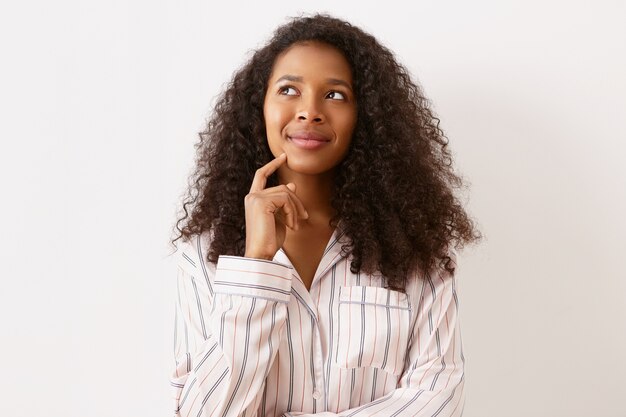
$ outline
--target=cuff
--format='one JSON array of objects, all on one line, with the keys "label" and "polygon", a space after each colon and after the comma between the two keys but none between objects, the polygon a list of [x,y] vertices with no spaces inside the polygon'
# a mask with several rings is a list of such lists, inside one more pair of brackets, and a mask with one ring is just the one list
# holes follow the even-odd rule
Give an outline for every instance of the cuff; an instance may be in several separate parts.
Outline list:
[{"label": "cuff", "polygon": [[291,296],[292,267],[273,261],[226,255],[220,255],[216,267],[216,274],[213,288],[215,293],[235,295],[267,299],[280,302],[288,303]]}]

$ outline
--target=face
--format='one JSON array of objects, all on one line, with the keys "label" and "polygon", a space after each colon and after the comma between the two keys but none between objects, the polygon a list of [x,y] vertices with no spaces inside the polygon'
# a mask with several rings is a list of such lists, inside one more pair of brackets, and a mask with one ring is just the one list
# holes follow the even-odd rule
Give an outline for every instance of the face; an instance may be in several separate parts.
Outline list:
[{"label": "face", "polygon": [[317,42],[308,42],[293,45],[276,58],[269,80],[264,103],[264,116],[269,147],[274,156],[287,152],[287,168],[305,174],[319,174],[330,171],[342,161],[348,151],[357,116],[357,109],[353,89],[350,65],[340,51],[329,45]]}]

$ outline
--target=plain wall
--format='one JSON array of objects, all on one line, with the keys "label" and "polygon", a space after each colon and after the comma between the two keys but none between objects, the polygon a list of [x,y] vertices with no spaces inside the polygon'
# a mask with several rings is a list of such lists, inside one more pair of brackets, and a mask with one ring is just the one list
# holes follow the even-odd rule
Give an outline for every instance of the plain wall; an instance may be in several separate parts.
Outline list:
[{"label": "plain wall", "polygon": [[42,2],[11,5],[0,16],[2,141],[0,157],[2,240],[2,285],[0,293],[3,416],[168,416],[173,414],[168,379],[173,366],[174,265],[168,240],[194,156],[193,146],[216,97],[232,75],[271,34],[274,28],[301,12],[326,11],[360,26],[393,50],[431,100],[449,140],[457,168],[470,185],[463,198],[486,238],[482,244],[460,252],[458,271],[463,343],[467,366],[466,417],[624,417],[623,395],[626,390],[626,277],[623,271],[626,200],[626,110],[624,1],[579,2],[567,1],[386,2],[322,1],[305,8],[298,2],[219,3],[162,1]]}]

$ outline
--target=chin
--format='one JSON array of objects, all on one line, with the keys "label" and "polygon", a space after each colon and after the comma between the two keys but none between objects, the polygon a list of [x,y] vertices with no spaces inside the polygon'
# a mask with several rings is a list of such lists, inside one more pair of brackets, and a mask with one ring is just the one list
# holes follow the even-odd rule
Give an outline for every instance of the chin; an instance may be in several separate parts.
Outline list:
[{"label": "chin", "polygon": [[298,173],[309,175],[316,175],[323,174],[333,167],[319,164],[319,158],[305,158],[294,156],[292,158],[288,152],[287,159],[287,167],[291,170]]}]

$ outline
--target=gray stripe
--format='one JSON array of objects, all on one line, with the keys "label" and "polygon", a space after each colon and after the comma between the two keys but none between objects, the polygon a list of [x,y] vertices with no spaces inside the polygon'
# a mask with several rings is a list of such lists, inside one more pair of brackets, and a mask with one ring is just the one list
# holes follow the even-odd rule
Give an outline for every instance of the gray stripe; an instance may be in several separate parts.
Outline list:
[{"label": "gray stripe", "polygon": [[343,235],[344,233],[342,230],[324,252],[323,256],[327,254],[335,245],[340,239]]},{"label": "gray stripe", "polygon": [[231,395],[231,397],[224,410],[222,417],[226,416],[236,396],[242,380],[246,370],[248,353],[249,348],[250,330],[251,326],[250,325],[252,316],[255,308],[256,300],[252,298],[252,302],[246,323],[245,343],[244,350],[244,354],[241,366],[241,368],[238,380]]},{"label": "gray stripe", "polygon": [[260,417],[265,417],[266,415],[266,411],[267,391],[267,383],[265,383],[262,397],[261,408],[261,412]]},{"label": "gray stripe", "polygon": [[429,275],[428,280],[428,282],[431,288],[432,298],[433,302],[432,302],[428,312],[429,326],[430,333],[431,335],[433,331],[432,310],[433,306],[436,299],[436,291],[433,282]]},{"label": "gray stripe", "polygon": [[[410,311],[413,309],[410,307],[402,307],[394,305],[373,303],[361,301],[351,301],[341,300],[340,299],[339,304],[351,304],[366,305],[370,305],[374,306],[387,308],[392,309],[396,309]],[[366,287],[361,287],[364,288]]]},{"label": "gray stripe", "polygon": [[[272,335],[274,332],[276,314],[276,310],[277,304],[275,303],[272,307],[272,317],[271,324],[268,336],[269,355],[265,372],[264,379],[266,379],[269,373],[270,369],[270,365],[273,354]],[[262,404],[261,417],[265,417],[266,413],[267,389],[267,384],[265,380],[263,393]]]},{"label": "gray stripe", "polygon": [[195,268],[196,266],[195,262],[183,251],[182,253],[182,257],[186,260]]},{"label": "gray stripe", "polygon": [[[188,331],[186,322],[183,318],[183,325],[185,337],[185,351],[189,351],[189,348]],[[180,281],[178,278],[176,282],[177,286],[177,291],[179,303],[180,304],[181,297],[180,292]],[[181,308],[182,310],[182,305]]]},{"label": "gray stripe", "polygon": [[[336,349],[335,360],[339,363],[338,351],[339,347],[339,342],[341,333],[341,313],[340,315],[338,310],[337,327],[338,339]],[[339,289],[339,294],[341,294],[341,286]],[[332,320],[329,321],[332,323]]]},{"label": "gray stripe", "polygon": [[334,320],[333,315],[333,304],[335,291],[336,279],[336,263],[332,269],[331,273],[330,294],[329,305],[328,309],[329,313],[329,343],[327,369],[327,374],[325,388],[325,409],[328,410],[328,403],[329,391],[331,376],[332,350],[334,334],[333,327]]},{"label": "gray stripe", "polygon": [[199,233],[197,236],[196,250],[197,248],[198,257],[199,257],[203,273],[211,296],[213,296],[213,290],[212,285],[210,281],[206,266],[204,260],[201,244],[200,237]]},{"label": "gray stripe", "polygon": [[433,417],[434,417],[438,416],[445,407],[453,398],[456,390],[464,378],[464,373],[463,373],[458,385],[455,386],[451,394],[450,395],[444,402],[440,407],[432,416]]},{"label": "gray stripe", "polygon": [[271,324],[268,336],[268,342],[269,352],[267,364],[266,369],[264,374],[264,378],[266,378],[269,373],[270,367],[271,359],[273,355],[273,351],[272,336],[274,332],[274,330],[276,319],[276,310],[277,304],[273,304],[272,309],[272,316]]},{"label": "gray stripe", "polygon": [[228,373],[228,369],[226,369],[215,383],[211,389],[209,391],[203,400],[201,404],[201,406],[198,412],[197,417],[201,417],[204,412],[204,407],[209,398],[220,384],[221,382],[225,377]]},{"label": "gray stripe", "polygon": [[[412,338],[415,331],[415,327],[419,327],[418,323],[419,313],[422,308],[424,293],[426,285],[426,281],[422,279],[422,287],[421,285],[420,295],[418,299],[418,304],[415,322],[413,326],[414,328],[411,334],[411,345],[413,342]],[[419,355],[416,356],[415,361],[411,367],[411,369],[407,375],[406,381],[408,385],[408,382],[412,379],[412,375],[415,371],[417,367],[417,362],[419,358]],[[407,359],[410,360],[409,355],[407,355]],[[418,348],[419,351],[419,345]]]},{"label": "gray stripe", "polygon": [[289,309],[287,311],[287,318],[286,320],[287,330],[286,334],[287,336],[289,356],[289,365],[290,369],[289,374],[290,374],[289,383],[289,387],[288,402],[287,409],[291,410],[293,398],[293,391],[294,369],[293,342],[292,339],[291,323]]},{"label": "gray stripe", "polygon": [[362,411],[363,411],[369,408],[382,403],[389,400],[393,394],[393,391],[386,395],[376,400],[373,400],[369,403],[363,405],[358,408],[351,413],[346,415],[345,417],[351,417]]},{"label": "gray stripe", "polygon": [[196,299],[201,326],[204,339],[205,340],[209,339],[208,338],[205,326],[201,303],[194,277],[192,275],[191,279]]},{"label": "gray stripe", "polygon": [[441,362],[442,366],[440,370],[436,373],[431,384],[431,388],[429,389],[433,390],[435,389],[438,378],[441,373],[445,370],[446,366],[444,357],[441,357]]},{"label": "gray stripe", "polygon": [[195,384],[198,378],[194,377],[190,384],[187,387],[187,389],[184,395],[183,396],[181,401],[180,401],[177,409],[176,412],[180,411],[182,408],[184,404],[186,399],[187,399],[188,395],[192,388]]},{"label": "gray stripe", "polygon": [[[453,277],[452,283],[452,287],[453,295],[455,302],[457,316],[458,316],[459,313],[459,302],[456,290],[456,281]],[[460,352],[460,356],[464,365],[465,365],[465,359],[463,353],[462,342],[459,346]],[[459,339],[462,340],[460,326],[458,330],[459,332]],[[457,318],[459,321],[458,317]]]},{"label": "gray stripe", "polygon": [[[315,372],[314,359],[313,360],[315,347],[314,344],[315,336],[314,332],[318,331],[315,326],[315,320],[311,316],[311,328],[310,335],[311,333],[310,356],[310,367],[312,383],[313,391],[315,391],[317,387],[316,386]],[[315,415],[317,408],[316,404],[317,400],[313,397],[313,412]]]},{"label": "gray stripe", "polygon": [[454,397],[454,393],[456,390],[458,386],[458,385],[452,390],[452,394],[447,398],[446,399],[432,416],[433,417],[437,417],[450,402]]},{"label": "gray stripe", "polygon": [[[275,298],[248,294],[242,294],[234,292],[220,291],[219,290],[214,293],[218,295],[234,296],[250,298],[254,298],[258,300],[264,300],[269,301],[273,303],[278,303],[287,304],[288,302],[283,299],[279,299]],[[215,308],[214,306],[213,309]]]},{"label": "gray stripe", "polygon": [[388,417],[395,417],[398,415],[407,408],[409,407],[409,405],[419,398],[424,391],[425,390],[419,390],[410,401],[407,402],[404,406],[400,408],[390,416]]},{"label": "gray stripe", "polygon": [[229,287],[239,287],[257,289],[273,292],[280,293],[286,295],[291,295],[291,291],[287,291],[275,288],[275,287],[253,284],[237,283],[233,283],[226,281],[215,281],[214,284]]},{"label": "gray stripe", "polygon": [[217,348],[218,344],[216,343],[215,343],[214,344],[205,355],[202,359],[202,360],[198,362],[198,363],[194,368],[194,372],[197,372],[201,366],[210,356],[213,351]]},{"label": "gray stripe", "polygon": [[362,287],[362,292],[361,315],[361,337],[359,351],[358,362],[358,366],[361,367],[362,365],[362,360],[364,348],[365,330],[366,332],[365,325],[365,291],[366,287]]},{"label": "gray stripe", "polygon": [[352,368],[351,377],[351,383],[349,399],[349,408],[353,408],[352,405],[352,399],[354,390],[355,380],[355,375],[356,369],[354,368]]},{"label": "gray stripe", "polygon": [[294,269],[291,266],[274,261],[266,260],[265,259],[249,258],[242,257],[229,255],[220,255],[221,258],[237,259],[239,261],[253,262],[254,263],[261,262],[268,263],[274,265],[279,265],[286,268],[290,269]]},{"label": "gray stripe", "polygon": [[314,318],[315,322],[318,323],[317,316],[317,315],[310,307],[305,301],[303,297],[299,294],[293,287],[291,291],[294,296],[300,303],[303,307],[305,307],[308,312],[312,318]]},{"label": "gray stripe", "polygon": [[[342,236],[343,236],[344,232],[342,232],[338,234],[338,235],[335,239],[328,247],[325,251],[322,257],[322,261],[326,255],[339,241]],[[321,277],[321,276],[325,275],[328,270],[332,267],[334,268],[336,265],[339,260],[337,260],[337,262],[332,262],[328,265],[324,267],[319,276]]]},{"label": "gray stripe", "polygon": [[229,297],[230,304],[229,308],[223,311],[220,322],[220,346],[224,347],[224,340],[223,342],[224,337],[225,319],[225,315],[226,315],[228,311],[232,310],[233,306],[233,302],[232,297]]},{"label": "gray stripe", "polygon": [[[389,348],[390,344],[391,330],[391,324],[390,309],[387,309],[387,332],[385,349],[384,358],[381,368],[385,368],[388,358]],[[390,301],[390,297],[391,293],[389,291],[387,294],[387,303],[388,305]]]},{"label": "gray stripe", "polygon": [[376,386],[378,378],[378,368],[375,368],[374,371],[373,382],[371,394],[371,401],[374,401],[375,399]]}]

